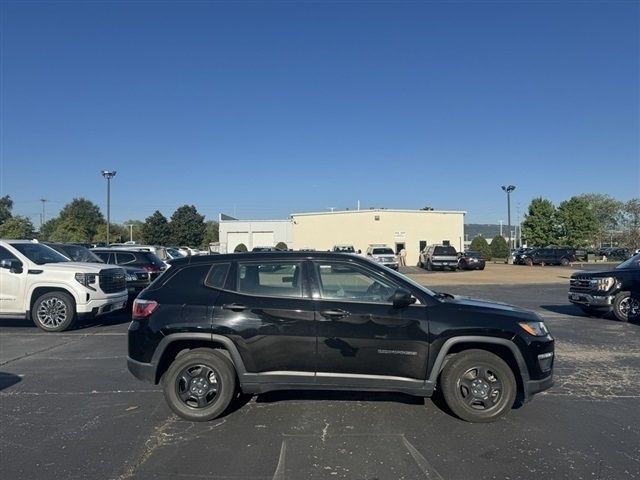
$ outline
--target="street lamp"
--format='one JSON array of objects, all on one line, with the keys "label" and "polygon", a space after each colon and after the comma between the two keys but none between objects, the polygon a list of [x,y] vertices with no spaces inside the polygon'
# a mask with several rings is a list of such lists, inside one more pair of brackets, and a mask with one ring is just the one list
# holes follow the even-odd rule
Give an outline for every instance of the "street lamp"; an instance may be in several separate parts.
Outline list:
[{"label": "street lamp", "polygon": [[107,179],[107,220],[106,239],[107,247],[110,243],[109,239],[110,219],[110,183],[111,179],[115,176],[117,172],[115,171],[102,170],[101,173],[104,178]]},{"label": "street lamp", "polygon": [[509,249],[507,263],[511,264],[512,262],[511,254],[512,244],[511,224],[510,209],[510,195],[517,187],[513,185],[504,186],[503,184],[502,190],[507,193],[508,217],[508,225],[509,239],[508,243]]}]

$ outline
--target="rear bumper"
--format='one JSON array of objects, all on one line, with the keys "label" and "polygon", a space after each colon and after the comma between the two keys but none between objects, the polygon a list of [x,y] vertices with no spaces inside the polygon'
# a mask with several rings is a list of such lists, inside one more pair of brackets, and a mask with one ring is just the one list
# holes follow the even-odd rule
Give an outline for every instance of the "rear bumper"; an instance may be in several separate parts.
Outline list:
[{"label": "rear bumper", "polygon": [[139,362],[130,358],[127,358],[127,367],[131,374],[140,380],[151,383],[155,383],[155,365],[150,363]]}]

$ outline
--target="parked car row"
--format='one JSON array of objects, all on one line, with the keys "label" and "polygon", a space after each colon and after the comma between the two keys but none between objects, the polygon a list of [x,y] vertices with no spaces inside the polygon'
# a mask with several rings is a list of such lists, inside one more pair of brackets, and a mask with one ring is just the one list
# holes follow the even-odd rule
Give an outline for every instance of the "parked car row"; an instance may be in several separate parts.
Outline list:
[{"label": "parked car row", "polygon": [[532,249],[528,249],[516,254],[513,259],[515,264],[526,265],[530,266],[535,265],[568,265],[571,263],[576,261],[576,254],[575,249],[569,248],[536,248]]}]

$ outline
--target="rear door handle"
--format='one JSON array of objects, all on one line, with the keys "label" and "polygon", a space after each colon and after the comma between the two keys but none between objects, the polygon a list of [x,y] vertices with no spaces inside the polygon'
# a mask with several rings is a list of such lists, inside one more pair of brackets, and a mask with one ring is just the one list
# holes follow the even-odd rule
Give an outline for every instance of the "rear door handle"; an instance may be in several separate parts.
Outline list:
[{"label": "rear door handle", "polygon": [[319,320],[322,321],[326,321],[334,319],[338,319],[343,318],[349,315],[349,312],[339,309],[332,309],[330,310],[325,310],[320,312],[320,315],[326,319],[327,320]]},{"label": "rear door handle", "polygon": [[234,303],[230,304],[225,304],[221,307],[226,310],[230,310],[238,312],[246,310],[248,307],[245,306],[245,305]]}]

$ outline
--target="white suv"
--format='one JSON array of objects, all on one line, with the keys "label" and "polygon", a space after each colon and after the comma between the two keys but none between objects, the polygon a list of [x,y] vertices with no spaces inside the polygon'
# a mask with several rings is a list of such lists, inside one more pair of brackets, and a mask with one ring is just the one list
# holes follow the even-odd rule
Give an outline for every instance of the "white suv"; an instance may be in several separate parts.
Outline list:
[{"label": "white suv", "polygon": [[390,268],[397,270],[399,265],[398,260],[393,250],[390,246],[382,244],[374,244],[368,246],[366,253],[367,258]]},{"label": "white suv", "polygon": [[71,328],[78,318],[95,316],[121,309],[125,307],[128,295],[125,280],[125,273],[122,268],[92,263],[73,262],[53,249],[36,241],[16,240],[0,240],[0,317],[22,317],[31,318],[38,327],[49,332],[57,332]]}]

